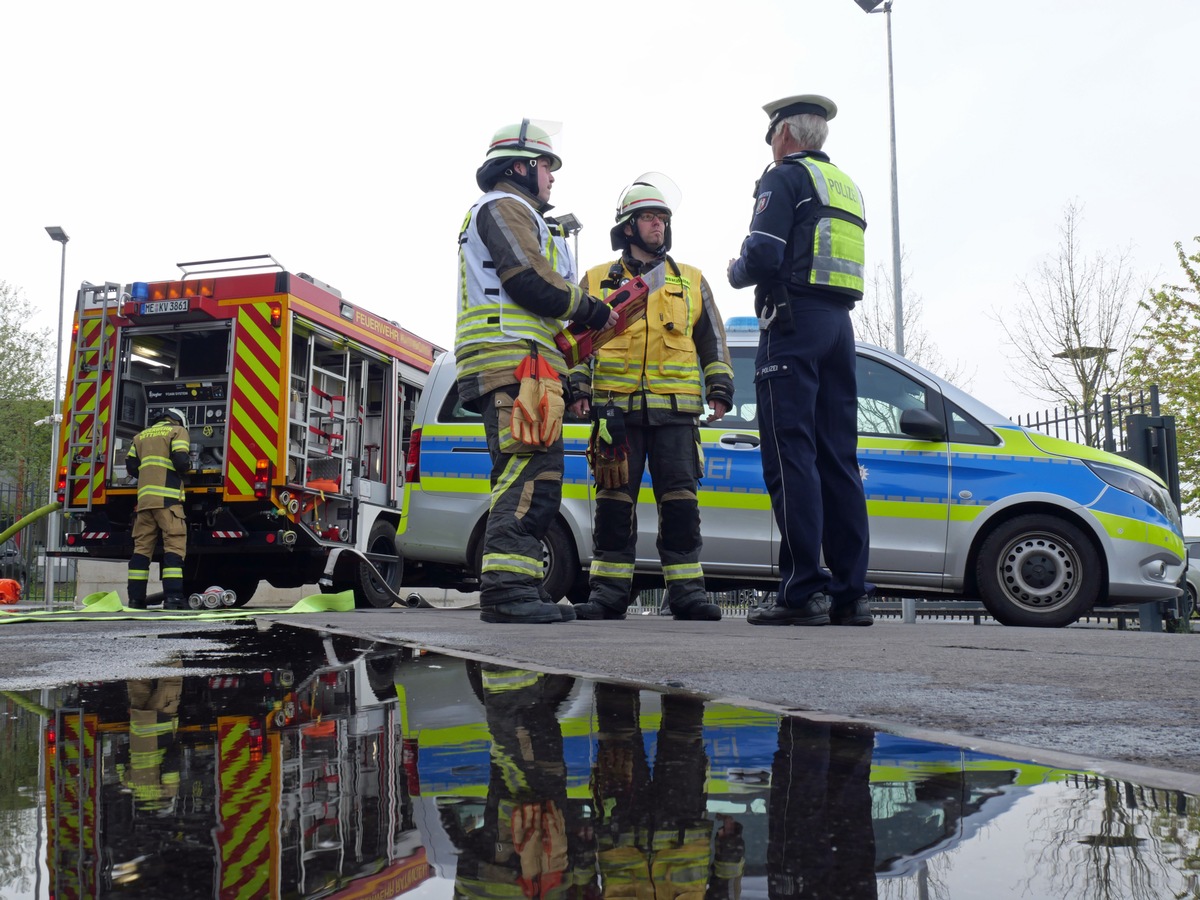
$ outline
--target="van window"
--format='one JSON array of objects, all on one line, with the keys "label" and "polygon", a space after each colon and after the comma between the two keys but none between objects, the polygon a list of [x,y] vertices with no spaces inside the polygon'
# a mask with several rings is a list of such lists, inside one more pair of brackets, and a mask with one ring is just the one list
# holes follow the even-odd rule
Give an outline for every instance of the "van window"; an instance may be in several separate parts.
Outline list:
[{"label": "van window", "polygon": [[1000,438],[988,428],[982,424],[951,401],[946,399],[945,403],[949,425],[948,440],[953,443],[960,443],[999,446]]},{"label": "van window", "polygon": [[857,360],[858,422],[858,434],[891,437],[903,437],[900,427],[900,417],[906,409],[929,409],[926,387],[892,368],[878,361],[859,356]]},{"label": "van window", "polygon": [[742,425],[748,428],[758,427],[757,418],[756,391],[754,382],[755,358],[757,348],[753,346],[730,346],[729,349],[733,371],[734,393],[734,404],[732,408],[717,425],[722,428],[732,424]]}]

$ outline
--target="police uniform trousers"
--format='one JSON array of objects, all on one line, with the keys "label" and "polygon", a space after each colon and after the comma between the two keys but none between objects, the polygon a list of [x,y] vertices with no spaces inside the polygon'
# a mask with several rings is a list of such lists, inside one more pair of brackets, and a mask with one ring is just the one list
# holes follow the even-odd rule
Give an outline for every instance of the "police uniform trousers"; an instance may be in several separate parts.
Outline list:
[{"label": "police uniform trousers", "polygon": [[164,593],[167,598],[183,599],[183,564],[186,552],[187,526],[183,506],[176,506],[141,509],[137,512],[132,529],[134,552],[129,561],[127,587],[128,599],[132,606],[145,607],[150,566],[158,536],[162,536],[163,550],[161,577]]},{"label": "police uniform trousers", "polygon": [[637,500],[647,460],[659,514],[658,549],[669,606],[678,613],[697,603],[708,603],[700,560],[702,545],[697,489],[701,473],[698,449],[699,436],[696,424],[639,425],[632,420],[641,412],[626,416],[629,475],[628,482],[623,488],[599,490],[596,495],[592,562],[589,574],[589,600],[622,613],[630,604],[637,539]]},{"label": "police uniform trousers", "polygon": [[481,403],[488,446],[492,464],[490,509],[485,531],[480,586],[480,604],[485,607],[516,601],[541,601],[544,563],[542,541],[560,506],[564,458],[564,445],[561,436],[552,447],[532,451],[512,440],[510,410],[518,388],[514,385],[486,394]]},{"label": "police uniform trousers", "polygon": [[[869,545],[867,510],[857,456],[856,350],[849,310],[837,301],[806,300],[793,304],[793,327],[788,330],[777,324],[761,334],[756,360],[755,382],[764,477],[780,536],[779,565],[781,577],[777,602],[790,607],[802,606],[814,592],[826,592],[835,605],[852,602],[870,591],[866,579]],[[821,566],[821,551],[827,570]]]},{"label": "police uniform trousers", "polygon": [[766,855],[767,895],[772,900],[876,900],[878,893],[870,779],[875,730],[861,725],[834,725],[783,716],[778,733],[778,748],[773,760],[768,805],[768,835]]}]

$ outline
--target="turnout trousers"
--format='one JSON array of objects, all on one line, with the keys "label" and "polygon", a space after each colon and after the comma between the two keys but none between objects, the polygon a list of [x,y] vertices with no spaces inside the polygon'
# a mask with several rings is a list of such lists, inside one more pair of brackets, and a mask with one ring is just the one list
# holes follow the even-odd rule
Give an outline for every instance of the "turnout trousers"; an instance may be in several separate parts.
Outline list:
[{"label": "turnout trousers", "polygon": [[592,561],[589,572],[589,600],[622,613],[630,605],[637,537],[636,503],[647,462],[659,514],[657,546],[670,607],[676,611],[707,600],[700,558],[702,546],[697,486],[701,474],[698,447],[698,427],[694,424],[637,425],[629,419],[625,419],[629,446],[629,481],[623,488],[599,490],[596,495]]},{"label": "turnout trousers", "polygon": [[130,605],[135,608],[145,608],[150,566],[156,543],[161,534],[163,544],[163,553],[160,571],[165,597],[181,600],[183,596],[183,564],[186,553],[187,530],[185,514],[182,505],[139,510],[136,514],[132,530],[134,550],[128,565],[127,595]]},{"label": "turnout trousers", "polygon": [[863,486],[857,458],[857,415],[856,352],[849,309],[835,302],[808,301],[793,312],[794,328],[786,332],[777,325],[761,334],[756,360],[755,382],[764,475],[780,537],[778,604],[798,608],[815,592],[825,592],[835,605],[852,602],[872,590],[866,579],[869,545],[868,520]]},{"label": "turnout trousers", "polygon": [[511,434],[511,408],[518,387],[514,385],[486,394],[481,405],[492,467],[490,506],[484,539],[480,584],[480,605],[486,607],[514,601],[542,600],[543,560],[542,540],[560,507],[564,458],[563,441],[561,435],[552,447],[535,449],[515,441]]}]

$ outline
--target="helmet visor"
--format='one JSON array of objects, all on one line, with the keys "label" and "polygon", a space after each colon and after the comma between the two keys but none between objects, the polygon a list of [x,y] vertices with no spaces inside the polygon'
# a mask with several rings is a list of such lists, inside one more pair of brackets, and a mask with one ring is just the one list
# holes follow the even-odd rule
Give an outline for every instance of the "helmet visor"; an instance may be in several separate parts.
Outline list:
[{"label": "helmet visor", "polygon": [[645,172],[623,189],[618,199],[616,220],[619,224],[628,221],[631,216],[646,210],[666,210],[671,216],[678,212],[682,197],[680,189],[674,181],[662,172]]}]

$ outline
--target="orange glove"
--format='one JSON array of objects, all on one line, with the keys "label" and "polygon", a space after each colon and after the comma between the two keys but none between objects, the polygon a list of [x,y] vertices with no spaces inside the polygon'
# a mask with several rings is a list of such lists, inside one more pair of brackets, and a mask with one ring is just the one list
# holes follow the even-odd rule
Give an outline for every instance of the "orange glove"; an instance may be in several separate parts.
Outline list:
[{"label": "orange glove", "polygon": [[520,383],[518,395],[513,404],[511,427],[512,437],[522,443],[537,446],[552,446],[561,434],[565,405],[561,380],[552,366],[533,348],[528,356],[523,359],[514,372]]},{"label": "orange glove", "polygon": [[565,403],[561,381],[556,374],[551,377],[542,377],[538,379],[538,414],[540,421],[539,442],[544,446],[550,447],[560,438],[565,412]]},{"label": "orange glove", "polygon": [[542,427],[538,408],[539,380],[528,376],[521,380],[519,392],[513,403],[511,419],[511,432],[514,440],[527,445],[539,445]]}]

